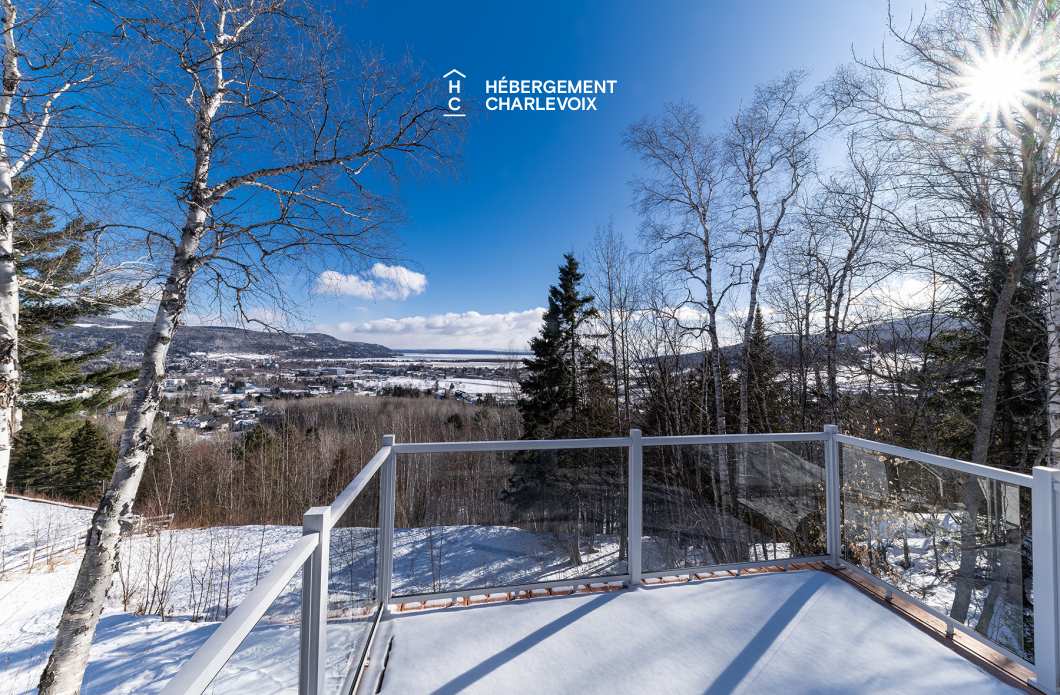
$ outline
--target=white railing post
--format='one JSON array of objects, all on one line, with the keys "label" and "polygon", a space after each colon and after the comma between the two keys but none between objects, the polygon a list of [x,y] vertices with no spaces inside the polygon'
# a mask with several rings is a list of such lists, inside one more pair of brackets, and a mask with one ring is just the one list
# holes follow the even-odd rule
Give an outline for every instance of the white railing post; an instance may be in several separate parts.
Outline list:
[{"label": "white railing post", "polygon": [[303,516],[303,535],[318,534],[318,542],[311,556],[303,563],[302,578],[302,604],[300,652],[299,695],[321,695],[325,689],[325,665],[327,649],[326,635],[328,594],[329,562],[330,508],[323,506],[310,508]]},{"label": "white railing post", "polygon": [[630,429],[631,441],[629,449],[627,482],[628,486],[627,547],[627,558],[630,588],[637,588],[641,585],[642,565],[642,555],[643,471],[643,448],[640,429]]},{"label": "white railing post", "polygon": [[841,516],[839,461],[839,448],[836,436],[838,432],[837,426],[833,424],[828,424],[823,427],[826,438],[824,444],[824,453],[825,461],[826,545],[830,563],[834,567],[838,567],[840,563],[841,534],[840,530]]},{"label": "white railing post", "polygon": [[[380,470],[379,535],[378,533],[379,550],[377,577],[377,600],[382,601],[382,609],[385,614],[388,610],[388,606],[392,591],[393,549],[394,527],[396,499],[396,454],[390,453]],[[395,442],[395,435],[384,435],[382,439],[383,447],[392,446]]]},{"label": "white railing post", "polygon": [[1031,520],[1034,615],[1035,686],[1044,692],[1053,695],[1060,692],[1060,578],[1060,555],[1057,545],[1060,540],[1060,526],[1057,482],[1060,478],[1060,470],[1047,467],[1035,467],[1033,471]]}]

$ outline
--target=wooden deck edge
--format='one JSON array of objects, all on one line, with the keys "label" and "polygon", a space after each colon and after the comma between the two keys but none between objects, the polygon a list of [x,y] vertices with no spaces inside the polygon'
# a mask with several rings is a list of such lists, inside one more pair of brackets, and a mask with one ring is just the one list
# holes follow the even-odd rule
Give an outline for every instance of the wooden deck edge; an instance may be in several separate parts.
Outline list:
[{"label": "wooden deck edge", "polygon": [[398,614],[454,608],[478,606],[515,601],[525,601],[531,599],[622,591],[626,589],[625,585],[619,582],[603,582],[587,580],[575,580],[567,584],[543,588],[510,590],[500,589],[492,591],[478,589],[469,591],[468,594],[455,597],[408,601],[394,599],[391,603],[391,610]]},{"label": "wooden deck edge", "polygon": [[848,570],[822,564],[817,568],[847,582],[878,603],[900,616],[912,625],[964,658],[974,663],[1004,682],[1026,692],[1041,695],[1040,691],[1030,685],[1034,675],[1026,666],[1009,658],[1000,652],[991,649],[986,645],[956,630],[948,637],[946,623],[921,608],[914,603],[896,595],[887,600],[883,589]]},{"label": "wooden deck edge", "polygon": [[[494,591],[480,590],[471,590],[465,595],[455,597],[410,601],[402,601],[396,598],[391,602],[392,610],[398,614],[500,603],[552,597],[623,591],[627,588],[620,582],[603,582],[583,579],[548,588],[517,590],[498,589]],[[725,569],[714,571],[676,572],[672,575],[642,579],[642,585],[646,587],[703,582],[723,578],[787,572],[797,570],[822,570],[826,566],[819,562],[794,562],[784,565],[752,567],[740,570]]]}]

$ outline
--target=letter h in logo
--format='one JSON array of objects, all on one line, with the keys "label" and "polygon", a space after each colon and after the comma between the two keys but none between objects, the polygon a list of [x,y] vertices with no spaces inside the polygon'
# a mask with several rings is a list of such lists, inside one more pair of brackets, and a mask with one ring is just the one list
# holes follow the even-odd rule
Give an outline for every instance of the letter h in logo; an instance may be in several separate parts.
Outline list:
[{"label": "letter h in logo", "polygon": [[449,117],[464,117],[467,115],[461,111],[461,80],[466,78],[466,75],[454,68],[447,72],[442,79],[448,79],[448,88],[449,98],[447,103],[448,111],[444,116]]}]

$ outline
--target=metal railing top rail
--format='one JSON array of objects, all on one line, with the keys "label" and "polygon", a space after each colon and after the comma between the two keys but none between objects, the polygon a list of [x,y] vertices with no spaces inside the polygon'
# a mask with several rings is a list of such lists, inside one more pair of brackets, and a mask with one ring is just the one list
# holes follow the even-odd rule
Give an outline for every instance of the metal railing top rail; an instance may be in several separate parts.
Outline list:
[{"label": "metal railing top rail", "polygon": [[283,591],[292,578],[302,570],[303,564],[313,553],[319,542],[319,534],[309,534],[301,537],[294,544],[199,648],[163,688],[160,695],[183,695],[187,693],[202,693],[220,672],[273,602]]},{"label": "metal railing top rail", "polygon": [[1032,486],[1033,476],[1025,474],[928,453],[842,434],[836,434],[836,441],[841,444],[845,444],[884,454],[920,462],[1028,488]]},{"label": "metal railing top rail", "polygon": [[334,526],[368,484],[377,471],[381,468],[393,450],[394,446],[383,446],[377,451],[350,483],[336,497],[330,506],[330,524],[329,528]]},{"label": "metal railing top rail", "polygon": [[[392,450],[397,454],[459,453],[572,449],[601,448],[624,448],[632,446],[632,437],[624,437],[530,440],[465,441],[410,443],[395,443]],[[640,438],[642,446],[766,443],[825,441],[828,435],[821,432],[798,432],[794,433],[778,433],[702,435],[652,436]]]},{"label": "metal railing top rail", "polygon": [[767,433],[745,434],[648,436],[642,437],[642,446],[701,445],[710,445],[772,443],[805,442],[825,441],[829,438],[825,432],[794,432],[792,433]]},{"label": "metal railing top rail", "polygon": [[507,451],[546,450],[600,448],[625,448],[631,446],[631,437],[621,437],[570,439],[471,441],[459,442],[397,443],[393,446],[395,454],[459,453]]}]

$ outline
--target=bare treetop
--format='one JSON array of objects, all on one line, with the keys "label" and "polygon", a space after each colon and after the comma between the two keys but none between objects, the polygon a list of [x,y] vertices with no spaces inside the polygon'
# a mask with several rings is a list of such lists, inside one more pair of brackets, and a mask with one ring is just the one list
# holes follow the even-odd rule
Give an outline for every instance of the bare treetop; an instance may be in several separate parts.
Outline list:
[{"label": "bare treetop", "polygon": [[255,320],[242,304],[253,294],[265,294],[268,303],[284,301],[289,283],[280,277],[294,269],[310,269],[325,261],[332,266],[387,254],[386,231],[400,218],[387,196],[388,178],[411,166],[435,166],[450,161],[452,119],[443,119],[433,81],[425,80],[408,60],[391,65],[379,56],[363,55],[351,64],[331,20],[308,3],[279,0],[236,2],[228,0],[188,0],[159,8],[155,3],[95,1],[114,19],[116,48],[132,68],[130,80],[148,89],[156,105],[144,114],[142,105],[127,110],[131,127],[148,141],[142,184],[155,187],[163,197],[149,213],[159,223],[144,225],[147,235],[171,248],[179,243],[185,204],[200,206],[208,213],[196,258],[217,296],[233,301],[241,318]]}]

